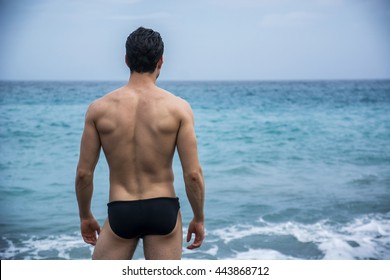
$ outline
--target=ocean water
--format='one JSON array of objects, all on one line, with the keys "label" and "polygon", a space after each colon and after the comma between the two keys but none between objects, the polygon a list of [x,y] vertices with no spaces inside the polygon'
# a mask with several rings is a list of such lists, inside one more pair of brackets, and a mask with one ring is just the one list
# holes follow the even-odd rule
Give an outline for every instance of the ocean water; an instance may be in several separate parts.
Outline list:
[{"label": "ocean water", "polygon": [[[184,259],[390,259],[390,80],[377,81],[216,82],[159,82],[160,86],[187,100],[194,109],[200,157],[204,171],[206,186],[206,239],[201,249],[193,251],[182,249]],[[79,231],[78,213],[74,189],[74,180],[85,111],[93,100],[122,85],[120,82],[2,82],[0,88],[0,259],[90,259],[93,247],[83,243]],[[108,171],[103,153],[95,172],[95,187],[92,209],[101,224],[106,217],[106,205],[108,198]],[[175,157],[174,165],[176,190],[181,202],[184,232],[192,216],[185,194],[179,159]],[[139,245],[134,258],[143,258],[142,249]]]}]

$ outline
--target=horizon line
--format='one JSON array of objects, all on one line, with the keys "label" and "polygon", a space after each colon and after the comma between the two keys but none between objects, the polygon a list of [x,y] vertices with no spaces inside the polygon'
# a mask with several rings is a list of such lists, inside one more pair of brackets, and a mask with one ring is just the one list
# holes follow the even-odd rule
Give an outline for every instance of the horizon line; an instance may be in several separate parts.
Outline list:
[{"label": "horizon line", "polygon": [[[386,81],[390,80],[390,77],[386,78],[300,78],[272,79],[176,79],[165,79],[157,80],[157,83],[161,82],[165,83],[166,82],[311,82],[334,81]],[[128,79],[0,79],[0,82],[120,82],[127,83]]]}]

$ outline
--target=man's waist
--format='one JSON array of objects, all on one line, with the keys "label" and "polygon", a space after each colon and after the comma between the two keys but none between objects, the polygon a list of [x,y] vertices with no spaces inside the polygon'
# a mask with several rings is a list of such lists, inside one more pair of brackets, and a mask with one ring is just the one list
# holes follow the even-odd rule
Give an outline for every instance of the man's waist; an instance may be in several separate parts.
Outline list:
[{"label": "man's waist", "polygon": [[143,185],[130,185],[116,184],[110,183],[110,201],[117,200],[134,200],[147,199],[157,197],[176,197],[174,189],[173,182],[167,182],[163,183]]}]

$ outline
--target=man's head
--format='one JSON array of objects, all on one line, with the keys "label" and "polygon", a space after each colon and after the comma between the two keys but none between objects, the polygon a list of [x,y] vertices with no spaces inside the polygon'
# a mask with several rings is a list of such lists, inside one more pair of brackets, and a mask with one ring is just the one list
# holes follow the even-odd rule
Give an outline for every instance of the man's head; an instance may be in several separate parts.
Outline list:
[{"label": "man's head", "polygon": [[126,62],[132,74],[133,72],[142,73],[153,73],[156,69],[158,63],[162,64],[162,57],[164,49],[164,44],[161,37],[159,33],[150,29],[140,27],[130,34],[127,39],[126,44]]}]

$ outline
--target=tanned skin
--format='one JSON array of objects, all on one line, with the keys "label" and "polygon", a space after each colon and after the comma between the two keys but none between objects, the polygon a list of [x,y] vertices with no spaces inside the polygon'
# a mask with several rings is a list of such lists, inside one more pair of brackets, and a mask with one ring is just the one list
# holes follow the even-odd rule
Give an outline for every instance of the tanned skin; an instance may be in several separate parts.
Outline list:
[{"label": "tanned skin", "polygon": [[[93,180],[95,167],[102,147],[109,166],[110,180],[109,201],[126,200],[136,200],[160,197],[176,197],[172,164],[175,149],[177,149],[183,170],[186,193],[194,215],[188,226],[187,243],[195,234],[195,240],[186,248],[191,249],[200,248],[204,239],[204,178],[198,157],[197,144],[194,128],[194,116],[190,105],[182,99],[160,88],[155,84],[163,63],[162,56],[153,73],[131,73],[128,84],[106,95],[92,103],[87,110],[81,143],[80,154],[76,175],[76,192],[79,208],[81,234],[86,243],[95,245],[93,259],[132,259],[139,239],[124,239],[113,233],[106,219],[102,229],[90,210],[93,191]],[[179,210],[176,226],[169,235],[146,235],[143,240],[145,259],[180,259],[182,252],[182,218]]]}]

